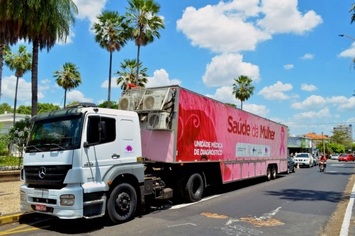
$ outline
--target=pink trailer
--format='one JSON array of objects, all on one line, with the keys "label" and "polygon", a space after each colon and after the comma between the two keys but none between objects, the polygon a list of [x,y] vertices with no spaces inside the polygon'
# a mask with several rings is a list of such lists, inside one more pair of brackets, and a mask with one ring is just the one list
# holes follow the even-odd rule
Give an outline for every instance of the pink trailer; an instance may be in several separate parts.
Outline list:
[{"label": "pink trailer", "polygon": [[275,179],[278,173],[287,172],[287,127],[283,125],[220,102],[178,86],[168,86],[155,88],[132,90],[130,94],[139,94],[136,109],[141,119],[142,145],[142,151],[147,167],[147,174],[159,175],[167,185],[174,189],[174,195],[178,194],[189,201],[197,201],[202,197],[204,188],[212,184],[221,184],[264,176],[269,180]]}]

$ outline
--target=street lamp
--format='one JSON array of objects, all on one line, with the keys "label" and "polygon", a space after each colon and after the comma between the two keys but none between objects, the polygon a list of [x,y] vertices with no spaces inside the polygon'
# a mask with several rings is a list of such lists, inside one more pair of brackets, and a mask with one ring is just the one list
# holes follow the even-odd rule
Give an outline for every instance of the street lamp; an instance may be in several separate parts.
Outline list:
[{"label": "street lamp", "polygon": [[355,41],[355,38],[345,34],[339,34],[340,37],[346,37],[354,41]]}]

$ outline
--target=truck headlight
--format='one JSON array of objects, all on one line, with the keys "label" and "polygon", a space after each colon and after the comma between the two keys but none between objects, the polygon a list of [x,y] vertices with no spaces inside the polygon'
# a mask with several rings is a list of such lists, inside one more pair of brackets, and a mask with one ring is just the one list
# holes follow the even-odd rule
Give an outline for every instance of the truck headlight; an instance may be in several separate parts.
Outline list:
[{"label": "truck headlight", "polygon": [[60,205],[65,206],[73,206],[75,202],[75,195],[71,194],[64,194],[66,195],[61,195],[60,198]]},{"label": "truck headlight", "polygon": [[20,191],[20,201],[26,201],[26,193],[24,191]]}]

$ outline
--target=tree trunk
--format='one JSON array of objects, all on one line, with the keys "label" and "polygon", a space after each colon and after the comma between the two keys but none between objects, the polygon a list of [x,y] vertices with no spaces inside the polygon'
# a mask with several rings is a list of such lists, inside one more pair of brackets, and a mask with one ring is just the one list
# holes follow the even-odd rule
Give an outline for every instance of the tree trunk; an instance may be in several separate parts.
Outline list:
[{"label": "tree trunk", "polygon": [[63,89],[65,90],[64,95],[64,104],[63,108],[67,107],[66,106],[66,101],[67,89]]},{"label": "tree trunk", "polygon": [[109,67],[109,75],[108,90],[108,97],[107,108],[110,108],[110,102],[111,86],[111,82],[112,66],[112,52],[110,52]]},{"label": "tree trunk", "polygon": [[34,40],[33,43],[32,62],[32,68],[31,73],[32,71],[31,79],[31,83],[32,83],[31,87],[32,91],[32,106],[31,115],[34,116],[37,114],[37,110],[38,110],[37,106],[38,100],[38,63],[39,45],[38,40]]},{"label": "tree trunk", "polygon": [[0,42],[0,99],[1,101],[2,89],[1,91],[2,87],[1,89],[2,81],[2,76],[3,66],[4,54],[5,44],[2,42]]},{"label": "tree trunk", "polygon": [[140,46],[138,43],[137,48],[137,65],[136,78],[135,83],[138,87],[139,83],[138,85],[139,81],[139,64],[140,50]]},{"label": "tree trunk", "polygon": [[17,104],[17,100],[18,84],[19,78],[17,75],[16,80],[15,94],[14,101],[14,106],[13,121],[13,125],[15,125],[16,112]]}]

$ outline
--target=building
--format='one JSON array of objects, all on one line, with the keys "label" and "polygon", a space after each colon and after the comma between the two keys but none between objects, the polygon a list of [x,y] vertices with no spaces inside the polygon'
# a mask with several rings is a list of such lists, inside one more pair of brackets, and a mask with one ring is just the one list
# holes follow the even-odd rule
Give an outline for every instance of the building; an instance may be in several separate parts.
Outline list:
[{"label": "building", "polygon": [[333,133],[338,132],[336,131],[340,132],[338,131],[344,132],[346,133],[351,141],[353,141],[353,137],[352,126],[351,124],[347,125],[339,125],[335,127],[333,127]]},{"label": "building", "polygon": [[[8,133],[10,129],[13,125],[13,113],[6,113],[4,114],[0,114],[0,134]],[[15,122],[17,122],[24,119],[31,115],[21,114],[16,114],[15,117]]]}]

